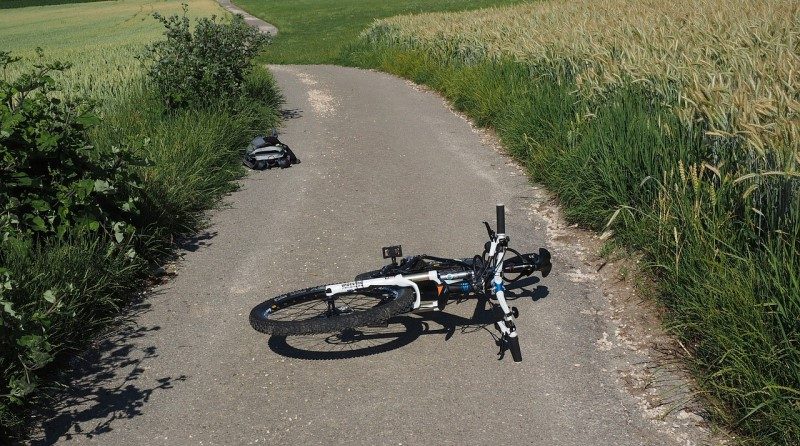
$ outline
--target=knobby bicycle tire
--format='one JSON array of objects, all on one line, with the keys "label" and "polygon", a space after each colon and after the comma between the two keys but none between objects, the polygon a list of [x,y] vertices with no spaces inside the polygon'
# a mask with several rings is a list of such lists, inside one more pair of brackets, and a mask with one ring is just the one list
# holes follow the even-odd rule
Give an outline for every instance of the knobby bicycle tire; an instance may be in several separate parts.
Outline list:
[{"label": "knobby bicycle tire", "polygon": [[317,286],[281,295],[263,302],[252,309],[250,313],[250,324],[258,332],[279,336],[318,334],[338,332],[348,329],[385,322],[393,316],[411,309],[416,298],[412,288],[388,286],[356,291],[337,295],[337,299],[345,299],[349,296],[361,295],[368,296],[378,299],[378,295],[382,296],[379,303],[375,306],[343,314],[324,315],[320,314],[307,319],[293,321],[277,320],[269,317],[276,314],[280,311],[300,304],[313,303],[319,304],[326,301],[325,286]]}]

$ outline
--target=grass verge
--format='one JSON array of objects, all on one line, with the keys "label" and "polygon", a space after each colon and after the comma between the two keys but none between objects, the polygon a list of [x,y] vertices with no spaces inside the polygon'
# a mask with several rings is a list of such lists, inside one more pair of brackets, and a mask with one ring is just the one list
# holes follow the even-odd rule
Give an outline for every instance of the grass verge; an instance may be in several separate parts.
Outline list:
[{"label": "grass verge", "polygon": [[526,0],[396,0],[392,1],[370,0],[275,0],[268,2],[257,0],[237,0],[233,2],[253,15],[275,25],[279,31],[278,37],[263,54],[262,60],[278,64],[302,64],[337,63],[340,52],[346,45],[355,41],[361,31],[376,19],[401,14],[441,11],[461,11],[500,5],[521,3]]},{"label": "grass verge", "polygon": [[377,43],[358,42],[345,50],[341,60],[350,65],[380,69],[435,88],[479,125],[495,127],[505,148],[527,168],[529,175],[559,195],[568,219],[597,230],[614,230],[617,240],[647,254],[650,270],[659,280],[661,300],[669,310],[667,324],[693,353],[693,367],[717,419],[740,432],[752,443],[800,444],[800,277],[800,202],[783,197],[780,205],[755,209],[746,198],[755,191],[792,197],[798,180],[788,174],[739,176],[735,164],[719,167],[706,162],[716,151],[709,145],[702,128],[688,129],[664,102],[633,84],[618,88],[592,106],[593,114],[586,116],[587,102],[573,83],[553,75],[547,66],[500,60],[485,60],[467,64],[455,58],[435,57],[424,51]]}]

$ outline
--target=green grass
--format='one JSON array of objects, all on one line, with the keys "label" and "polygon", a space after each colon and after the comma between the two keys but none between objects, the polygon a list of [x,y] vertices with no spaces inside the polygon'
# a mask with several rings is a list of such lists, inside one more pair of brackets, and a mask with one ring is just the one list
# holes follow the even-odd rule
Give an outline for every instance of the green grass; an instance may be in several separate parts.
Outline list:
[{"label": "green grass", "polygon": [[[247,78],[247,97],[253,101],[243,100],[233,104],[218,104],[209,108],[184,110],[177,114],[166,113],[160,100],[146,91],[137,91],[105,115],[103,124],[93,135],[93,143],[112,146],[125,144],[139,148],[139,152],[150,164],[142,172],[145,202],[141,204],[143,219],[137,223],[138,227],[146,228],[162,242],[174,236],[189,235],[204,225],[205,211],[214,206],[221,196],[235,189],[231,181],[240,177],[244,171],[241,162],[241,152],[255,133],[264,133],[278,124],[278,108],[282,100],[272,77],[265,68],[259,68]],[[146,144],[140,143],[145,137],[150,141]]]},{"label": "green grass", "polygon": [[[640,86],[629,85],[612,93],[600,103],[588,103],[573,83],[554,76],[550,67],[506,61],[464,62],[456,58],[437,58],[422,50],[359,42],[345,50],[345,64],[381,69],[427,85],[443,93],[447,99],[481,125],[495,127],[505,148],[525,166],[531,178],[544,184],[557,194],[569,220],[600,231],[611,221],[617,241],[646,254],[649,273],[658,279],[660,299],[669,310],[666,323],[692,352],[691,365],[717,421],[741,433],[745,441],[760,444],[800,444],[800,278],[800,200],[787,199],[800,181],[786,176],[740,178],[736,163],[719,162],[719,169],[704,167],[705,160],[723,153],[707,144],[701,129],[687,129],[673,112]],[[769,204],[777,192],[783,202],[757,210],[745,204],[748,194],[764,194],[759,199]],[[594,113],[588,117],[584,111],[590,104]]]},{"label": "green grass", "polygon": [[277,38],[264,54],[262,60],[269,63],[284,64],[300,64],[337,63],[342,48],[356,40],[360,32],[376,19],[402,14],[441,11],[460,11],[501,5],[521,3],[525,0],[394,0],[390,1],[376,0],[274,0],[267,2],[260,0],[236,0],[236,4],[250,13],[276,26],[279,31]]}]

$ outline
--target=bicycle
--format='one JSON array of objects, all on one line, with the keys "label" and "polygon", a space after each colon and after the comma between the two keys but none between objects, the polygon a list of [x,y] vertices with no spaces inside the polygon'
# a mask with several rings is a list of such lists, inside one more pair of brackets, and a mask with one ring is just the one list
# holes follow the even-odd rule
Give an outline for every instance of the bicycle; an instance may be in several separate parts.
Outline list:
[{"label": "bicycle", "polygon": [[505,206],[499,203],[496,207],[497,231],[484,221],[489,237],[482,254],[466,259],[453,259],[424,255],[402,257],[402,246],[383,247],[383,257],[392,261],[380,269],[357,275],[353,281],[316,286],[288,293],[269,299],[254,307],[250,313],[250,325],[257,331],[275,336],[307,335],[342,332],[359,327],[381,325],[397,314],[410,312],[443,311],[450,299],[482,294],[490,301],[497,315],[494,325],[500,331],[501,351],[509,350],[515,363],[522,360],[515,320],[519,315],[518,310],[508,305],[504,287],[538,271],[547,278],[552,268],[550,251],[541,247],[538,253],[522,254],[509,247],[510,239],[505,230]]}]

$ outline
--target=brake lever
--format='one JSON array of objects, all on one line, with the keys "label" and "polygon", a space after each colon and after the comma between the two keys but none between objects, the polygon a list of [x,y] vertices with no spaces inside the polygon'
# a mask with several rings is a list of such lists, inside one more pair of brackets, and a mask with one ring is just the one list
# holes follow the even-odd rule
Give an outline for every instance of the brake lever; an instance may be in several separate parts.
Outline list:
[{"label": "brake lever", "polygon": [[483,222],[487,230],[490,240],[494,241],[496,238],[496,234],[491,228],[488,222],[486,221]]}]

